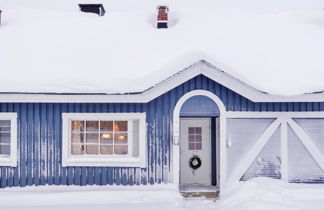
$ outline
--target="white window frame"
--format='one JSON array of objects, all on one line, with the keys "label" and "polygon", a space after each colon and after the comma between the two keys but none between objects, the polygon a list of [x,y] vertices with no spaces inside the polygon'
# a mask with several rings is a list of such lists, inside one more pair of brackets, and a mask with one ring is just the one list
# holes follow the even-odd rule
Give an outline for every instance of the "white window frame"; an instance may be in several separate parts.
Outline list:
[{"label": "white window frame", "polygon": [[17,165],[17,113],[0,113],[0,120],[9,120],[10,122],[11,127],[10,132],[10,155],[1,155],[0,153],[0,166],[7,166],[16,167]]},{"label": "white window frame", "polygon": [[[63,124],[62,129],[62,167],[73,166],[93,166],[124,167],[137,167],[144,168],[147,166],[146,135],[146,113],[62,113]],[[128,155],[71,155],[71,120],[90,121],[128,121],[128,133],[130,138],[128,140]],[[132,157],[132,148],[133,144],[132,135],[133,128],[132,126],[133,120],[139,120],[139,157]]]}]

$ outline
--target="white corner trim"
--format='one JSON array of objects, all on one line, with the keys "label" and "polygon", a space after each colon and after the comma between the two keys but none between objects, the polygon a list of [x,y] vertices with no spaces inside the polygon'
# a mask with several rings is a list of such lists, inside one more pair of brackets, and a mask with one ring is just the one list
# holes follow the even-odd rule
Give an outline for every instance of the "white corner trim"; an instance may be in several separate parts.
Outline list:
[{"label": "white corner trim", "polygon": [[265,130],[257,141],[248,152],[239,162],[237,166],[233,172],[233,174],[228,181],[230,183],[235,182],[240,180],[240,179],[248,169],[255,159],[259,154],[268,142],[274,133],[280,125],[282,121],[281,119],[277,119]]},{"label": "white corner trim", "polygon": [[288,123],[289,125],[296,134],[300,140],[309,152],[313,158],[318,164],[323,171],[324,171],[324,159],[323,157],[315,145],[310,138],[306,133],[294,120],[290,119],[288,119]]},{"label": "white corner trim", "polygon": [[167,79],[141,93],[135,94],[118,94],[104,95],[96,94],[92,95],[62,94],[45,94],[47,93],[31,94],[0,94],[0,102],[31,102],[38,103],[36,102],[59,103],[146,103],[187,81],[201,74],[230,89],[248,99],[254,102],[324,102],[324,93],[310,94],[306,94],[291,96],[272,95],[261,92],[240,80],[225,72],[231,72],[224,68],[220,69],[205,61],[199,61],[184,70],[179,69],[179,73],[172,75]]},{"label": "white corner trim", "polygon": [[220,144],[220,172],[215,174],[220,174],[219,186],[221,192],[224,190],[226,182],[227,163],[226,144],[226,132],[227,134],[226,125],[226,110],[224,105],[222,101],[214,94],[208,91],[204,90],[195,90],[190,92],[189,92],[182,96],[178,101],[173,111],[173,140],[171,149],[172,155],[172,162],[171,166],[172,182],[178,186],[179,186],[180,162],[180,146],[179,142],[180,132],[180,111],[183,104],[191,97],[200,95],[208,97],[216,103],[220,112],[220,117],[219,124],[220,128],[219,130],[220,134],[219,138]]},{"label": "white corner trim", "polygon": [[[139,167],[143,168],[147,167],[147,156],[146,151],[147,147],[146,132],[146,113],[62,113],[62,117],[63,121],[62,126],[62,167],[73,166],[100,166],[123,167]],[[133,157],[129,155],[125,156],[117,155],[109,156],[111,155],[74,155],[70,154],[71,143],[70,142],[70,131],[71,129],[70,124],[71,120],[135,120],[139,120],[139,157]],[[132,128],[127,131],[131,132]],[[132,140],[127,143],[131,144]]]},{"label": "white corner trim", "polygon": [[11,124],[10,137],[10,155],[8,156],[1,156],[0,159],[0,166],[7,166],[16,167],[17,165],[17,140],[17,131],[18,133],[17,126],[17,113],[0,113],[0,120],[10,120]]},{"label": "white corner trim", "polygon": [[288,169],[288,133],[287,119],[286,119],[282,121],[281,126],[280,134],[281,148],[281,154],[280,152],[281,158],[281,167],[280,165],[281,171],[281,178],[284,182],[288,182],[288,176],[289,178]]}]

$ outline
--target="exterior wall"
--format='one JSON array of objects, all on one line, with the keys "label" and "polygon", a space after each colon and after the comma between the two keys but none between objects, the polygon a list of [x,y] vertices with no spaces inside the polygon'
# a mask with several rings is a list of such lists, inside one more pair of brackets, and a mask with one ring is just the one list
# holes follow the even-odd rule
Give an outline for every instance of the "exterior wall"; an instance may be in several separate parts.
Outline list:
[{"label": "exterior wall", "polygon": [[[222,100],[228,111],[320,111],[324,111],[324,103],[254,103],[211,80],[204,76],[200,75],[190,80],[146,104],[139,103],[137,104],[128,103],[122,104],[118,103],[110,104],[107,103],[97,104],[38,103],[4,103],[0,104],[0,112],[17,112],[18,116],[18,166],[14,168],[12,167],[0,167],[0,187],[12,186],[43,185],[47,184],[52,185],[90,185],[94,184],[98,185],[117,184],[127,185],[140,184],[168,183],[171,179],[170,167],[171,160],[172,122],[172,113],[175,105],[179,98],[189,91],[200,89],[207,90],[214,93]],[[147,112],[148,169],[135,168],[101,167],[61,167],[61,156],[62,116],[60,114],[64,112]]]}]

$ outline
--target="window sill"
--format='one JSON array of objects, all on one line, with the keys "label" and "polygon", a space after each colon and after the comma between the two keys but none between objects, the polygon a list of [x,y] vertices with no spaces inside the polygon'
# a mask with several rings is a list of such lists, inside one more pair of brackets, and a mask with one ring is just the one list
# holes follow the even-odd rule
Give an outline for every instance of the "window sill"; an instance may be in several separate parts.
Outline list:
[{"label": "window sill", "polygon": [[17,159],[9,156],[0,156],[0,166],[7,166],[16,167],[17,165]]},{"label": "window sill", "polygon": [[142,160],[138,157],[139,158],[129,157],[122,157],[118,158],[114,157],[110,158],[106,157],[102,157],[98,158],[94,157],[70,157],[68,158],[62,162],[62,166],[64,167],[73,166],[77,166],[98,167],[135,167],[146,168],[146,162]]}]

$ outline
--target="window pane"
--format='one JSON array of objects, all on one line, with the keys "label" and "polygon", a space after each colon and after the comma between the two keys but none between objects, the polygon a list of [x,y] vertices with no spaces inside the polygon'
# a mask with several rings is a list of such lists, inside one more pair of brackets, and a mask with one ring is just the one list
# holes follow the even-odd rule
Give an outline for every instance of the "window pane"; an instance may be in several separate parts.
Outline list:
[{"label": "window pane", "polygon": [[108,143],[112,144],[113,142],[113,133],[102,133],[101,136],[101,143]]},{"label": "window pane", "polygon": [[0,145],[0,154],[3,155],[10,155],[10,145]]},{"label": "window pane", "polygon": [[0,127],[10,127],[10,120],[0,120]]},{"label": "window pane", "polygon": [[113,131],[113,121],[100,121],[100,130],[103,131]]},{"label": "window pane", "polygon": [[84,121],[72,121],[71,124],[72,131],[80,132],[84,131]]},{"label": "window pane", "polygon": [[195,135],[189,135],[189,142],[195,142]]},{"label": "window pane", "polygon": [[196,142],[202,142],[202,135],[196,135]]},{"label": "window pane", "polygon": [[71,148],[71,154],[74,155],[83,155],[84,153],[84,145],[72,145]]},{"label": "window pane", "polygon": [[118,132],[119,131],[127,131],[127,121],[115,121],[114,126],[114,131]]},{"label": "window pane", "polygon": [[112,146],[108,146],[104,145],[106,146],[100,146],[100,153],[103,154],[113,154],[113,146],[111,145]]},{"label": "window pane", "polygon": [[84,141],[84,134],[82,133],[72,133],[72,142],[75,143],[83,143]]},{"label": "window pane", "polygon": [[97,133],[87,133],[86,136],[86,142],[89,143],[98,143],[99,138],[99,134]]},{"label": "window pane", "polygon": [[10,133],[0,133],[0,143],[10,143]]},{"label": "window pane", "polygon": [[202,143],[196,143],[196,150],[201,150],[202,148]]},{"label": "window pane", "polygon": [[5,131],[10,132],[11,125],[10,124],[10,120],[0,120],[0,132],[1,132]]},{"label": "window pane", "polygon": [[189,143],[189,150],[195,150],[195,143]]},{"label": "window pane", "polygon": [[127,152],[127,145],[116,145],[115,144],[114,149],[115,154],[123,154],[123,155],[127,154],[128,150]]},{"label": "window pane", "polygon": [[188,129],[188,133],[191,134],[195,134],[195,128],[193,127],[189,127]]},{"label": "window pane", "polygon": [[120,133],[116,132],[114,136],[115,143],[121,143],[125,144],[126,143],[127,145],[127,139],[128,141],[127,134],[128,133]]},{"label": "window pane", "polygon": [[201,134],[202,132],[202,128],[201,127],[197,127],[196,130],[196,134]]},{"label": "window pane", "polygon": [[97,131],[98,133],[99,127],[99,121],[86,121],[86,131]]},{"label": "window pane", "polygon": [[87,145],[86,148],[86,154],[98,154],[99,152],[99,147],[96,145],[92,146],[94,145]]}]

